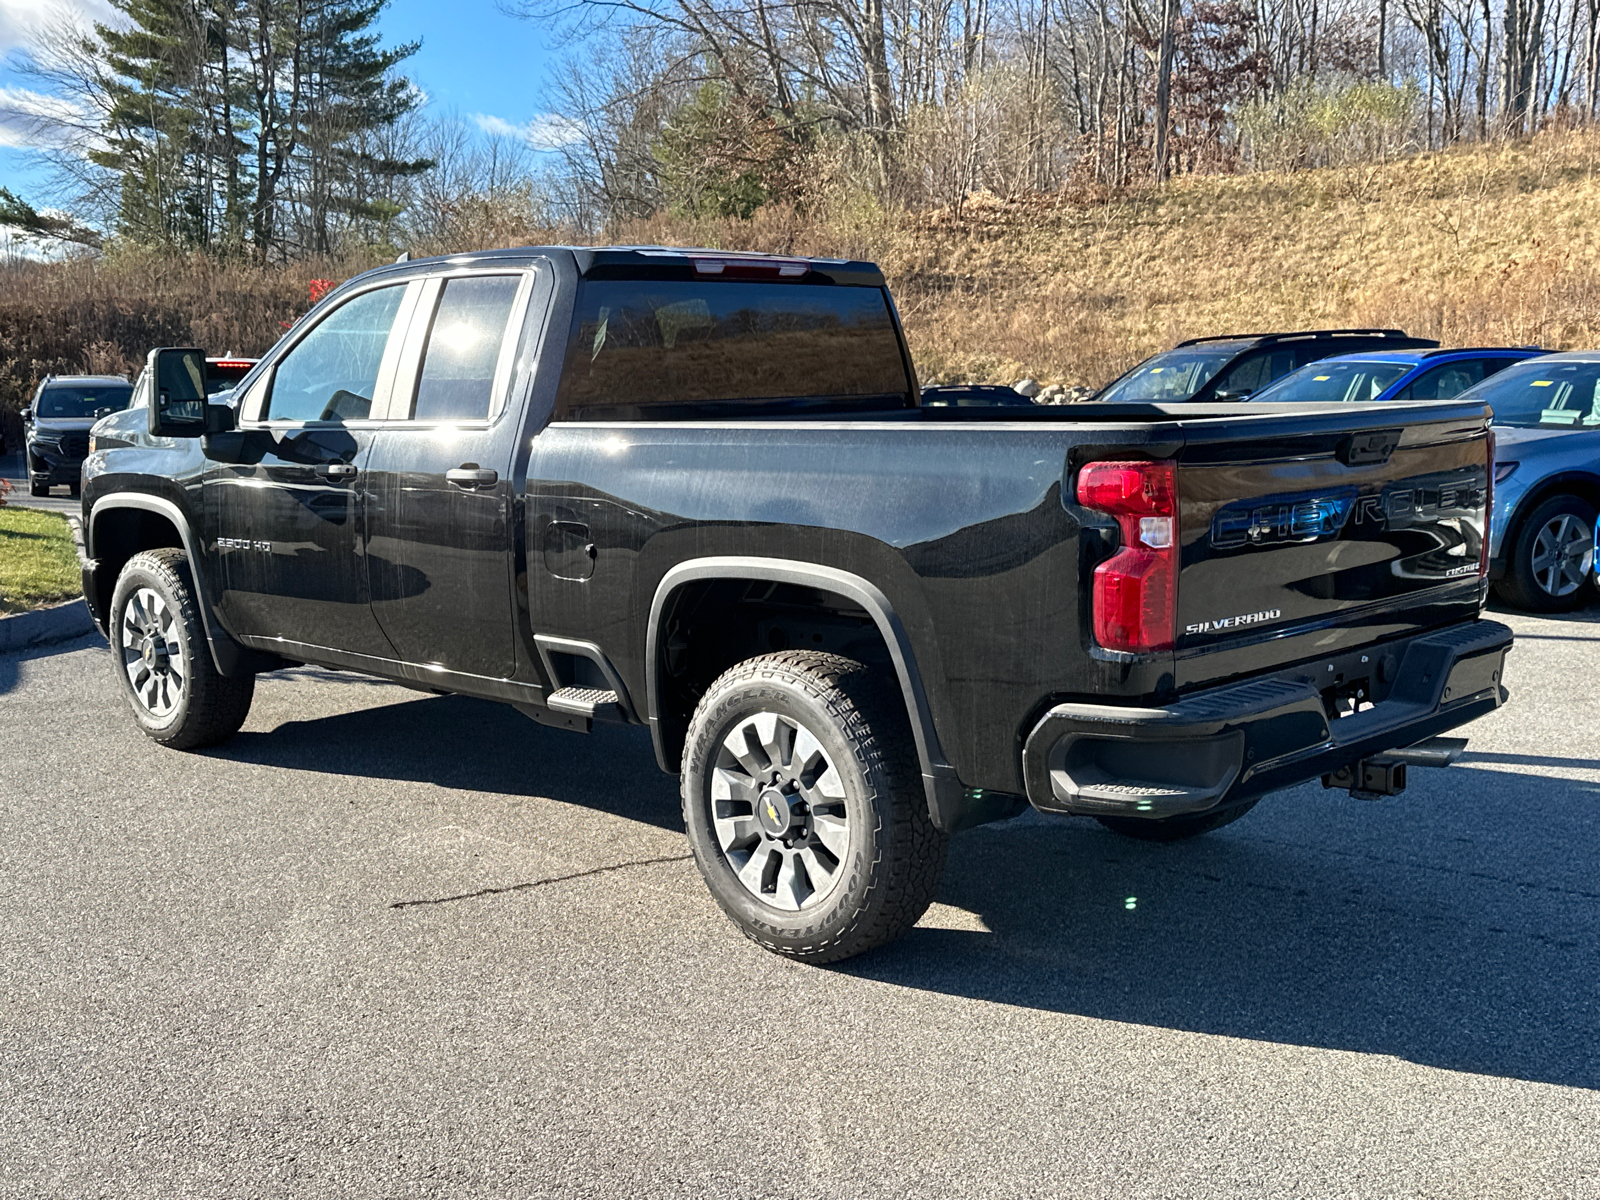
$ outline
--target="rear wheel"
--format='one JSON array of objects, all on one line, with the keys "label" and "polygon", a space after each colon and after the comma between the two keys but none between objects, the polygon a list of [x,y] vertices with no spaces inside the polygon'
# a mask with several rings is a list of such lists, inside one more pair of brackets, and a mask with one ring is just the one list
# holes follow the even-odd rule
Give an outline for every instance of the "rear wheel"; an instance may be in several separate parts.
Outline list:
[{"label": "rear wheel", "polygon": [[163,549],[138,553],[124,566],[113,594],[109,627],[113,668],[141,730],[153,740],[176,749],[198,748],[226,740],[242,726],[253,700],[254,676],[224,677],[216,671],[204,634],[189,564],[181,550]]},{"label": "rear wheel", "polygon": [[930,820],[909,724],[901,700],[862,663],[818,652],[789,651],[748,660],[720,676],[700,701],[688,732],[681,785],[685,822],[697,865],[719,905],[749,938],[782,955],[818,964],[844,959],[890,942],[914,925],[934,898],[949,842]]},{"label": "rear wheel", "polygon": [[34,497],[47,497],[50,493],[50,485],[44,483],[30,482],[30,495]]},{"label": "rear wheel", "polygon": [[1258,801],[1253,801],[1219,812],[1208,812],[1153,819],[1112,816],[1096,816],[1096,820],[1106,828],[1124,836],[1144,841],[1169,842],[1195,837],[1227,825],[1241,818],[1253,808]]},{"label": "rear wheel", "polygon": [[1577,496],[1561,495],[1542,502],[1521,525],[1509,553],[1505,575],[1496,585],[1497,594],[1514,607],[1537,612],[1554,612],[1573,608],[1587,599],[1585,583],[1593,562],[1593,544],[1596,510]]}]

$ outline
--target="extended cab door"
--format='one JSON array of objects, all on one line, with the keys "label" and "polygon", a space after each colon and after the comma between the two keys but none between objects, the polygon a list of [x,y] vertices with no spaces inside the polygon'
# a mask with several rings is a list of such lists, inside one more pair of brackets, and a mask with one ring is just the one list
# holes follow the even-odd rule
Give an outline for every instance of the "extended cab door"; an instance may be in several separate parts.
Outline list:
[{"label": "extended cab door", "polygon": [[210,464],[206,478],[207,501],[224,583],[220,607],[229,629],[242,636],[282,640],[387,658],[393,653],[374,616],[369,597],[364,473],[386,407],[402,344],[422,283],[402,281],[361,290],[330,310],[305,331],[250,390],[241,407],[242,461]]},{"label": "extended cab door", "polygon": [[459,271],[426,280],[404,350],[389,424],[380,432],[368,474],[371,598],[379,624],[402,660],[492,678],[509,678],[515,672],[511,504],[511,466],[522,406],[511,402],[519,345],[530,307],[548,303],[549,272],[500,269]]}]

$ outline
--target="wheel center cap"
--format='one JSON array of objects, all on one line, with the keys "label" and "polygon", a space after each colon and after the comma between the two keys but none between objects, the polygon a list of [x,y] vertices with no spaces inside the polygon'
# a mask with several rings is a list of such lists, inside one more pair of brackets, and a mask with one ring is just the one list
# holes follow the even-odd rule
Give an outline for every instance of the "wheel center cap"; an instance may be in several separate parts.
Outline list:
[{"label": "wheel center cap", "polygon": [[761,793],[755,805],[756,815],[763,831],[773,837],[780,837],[787,833],[793,824],[793,816],[789,798],[776,789],[767,789]]}]

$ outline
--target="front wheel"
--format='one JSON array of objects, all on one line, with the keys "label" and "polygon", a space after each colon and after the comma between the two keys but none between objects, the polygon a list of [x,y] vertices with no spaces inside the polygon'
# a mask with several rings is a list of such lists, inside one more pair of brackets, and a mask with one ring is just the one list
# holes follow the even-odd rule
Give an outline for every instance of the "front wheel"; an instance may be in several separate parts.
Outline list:
[{"label": "front wheel", "polygon": [[177,750],[213,745],[233,735],[243,724],[253,700],[254,676],[226,677],[216,671],[205,637],[189,563],[181,550],[161,549],[138,553],[124,565],[113,594],[109,627],[114,671],[141,730],[153,740]]},{"label": "front wheel", "polygon": [[912,927],[935,897],[949,842],[931,823],[907,716],[898,695],[861,663],[825,653],[791,650],[747,660],[720,676],[699,702],[688,732],[682,779],[683,816],[697,865],[718,904],[749,938],[780,954],[816,964],[841,960],[885,944]]},{"label": "front wheel", "polygon": [[1574,608],[1588,597],[1584,584],[1593,563],[1593,545],[1596,510],[1577,496],[1561,495],[1542,502],[1522,524],[1508,552],[1505,576],[1496,584],[1496,592],[1511,606],[1533,612],[1555,612]]}]

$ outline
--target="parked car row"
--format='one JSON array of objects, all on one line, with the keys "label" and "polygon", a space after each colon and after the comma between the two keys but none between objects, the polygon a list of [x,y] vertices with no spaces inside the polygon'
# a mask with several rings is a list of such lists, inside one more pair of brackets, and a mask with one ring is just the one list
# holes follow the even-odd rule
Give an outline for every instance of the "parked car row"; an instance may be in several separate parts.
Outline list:
[{"label": "parked car row", "polygon": [[1497,597],[1513,607],[1548,612],[1572,608],[1587,598],[1586,580],[1600,584],[1595,565],[1600,561],[1600,351],[1551,354],[1532,346],[1441,349],[1437,342],[1390,329],[1351,329],[1246,335],[1192,340],[1145,360],[1090,398],[1102,402],[1164,402],[1247,401],[1254,404],[1337,404],[1476,398],[1493,407],[1497,457],[1489,571]]}]

